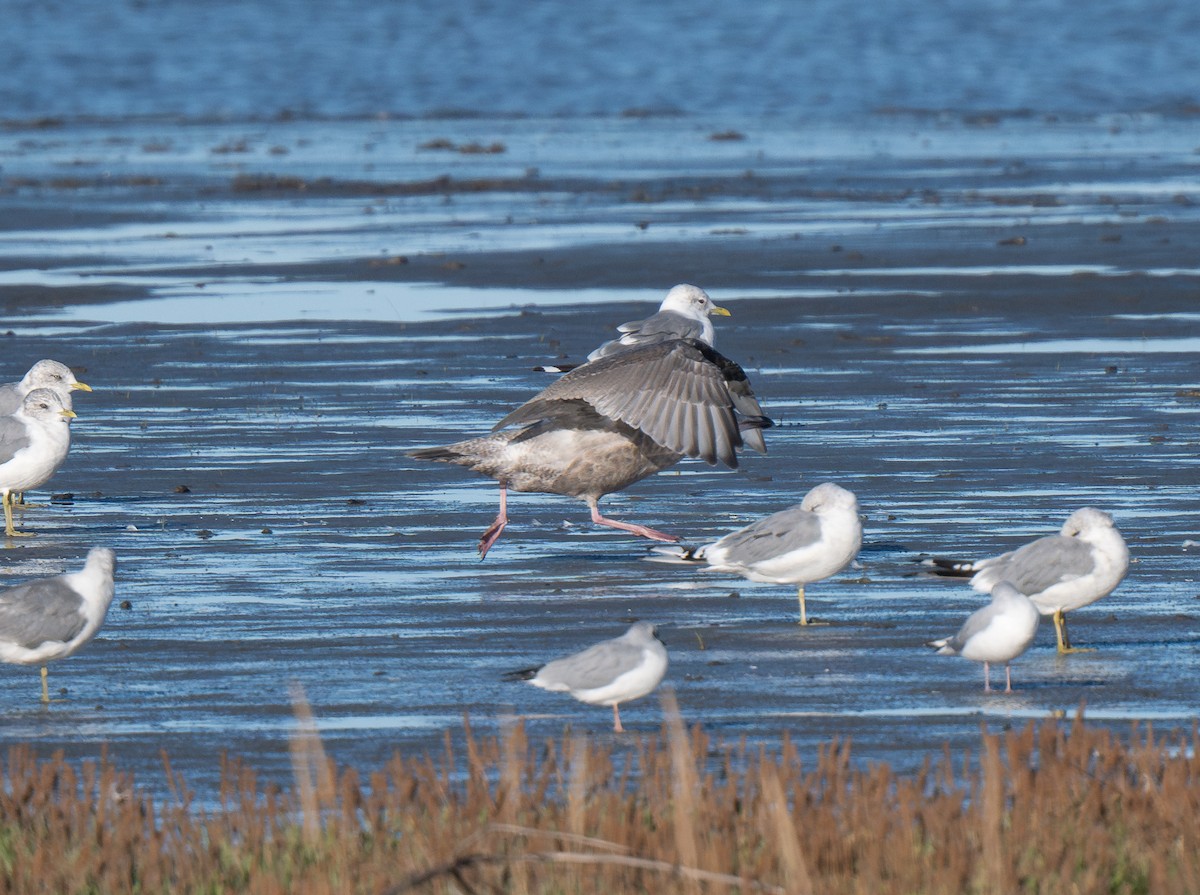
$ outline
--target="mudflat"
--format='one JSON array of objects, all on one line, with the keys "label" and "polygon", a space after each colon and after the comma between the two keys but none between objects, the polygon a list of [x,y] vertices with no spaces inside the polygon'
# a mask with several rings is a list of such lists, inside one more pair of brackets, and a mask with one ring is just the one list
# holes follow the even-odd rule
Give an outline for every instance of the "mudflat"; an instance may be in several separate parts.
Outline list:
[{"label": "mudflat", "polygon": [[[286,781],[293,683],[303,686],[331,756],[368,770],[393,752],[434,751],[467,720],[478,733],[523,719],[534,734],[612,737],[609,712],[499,678],[622,632],[633,618],[656,621],[670,653],[668,680],[685,718],[721,739],[775,742],[786,733],[808,755],[835,738],[852,740],[854,759],[916,769],[930,751],[975,749],[981,724],[992,730],[1078,709],[1100,724],[1191,728],[1198,624],[1196,479],[1199,321],[1194,253],[1200,217],[1180,178],[1194,161],[1169,127],[1153,153],[1154,132],[1023,122],[954,130],[923,120],[883,134],[880,154],[782,147],[779,136],[710,142],[674,166],[661,150],[679,123],[621,123],[604,153],[592,132],[536,157],[518,122],[460,121],[386,131],[393,170],[360,146],[322,167],[320,134],[171,131],[171,153],[124,129],[6,136],[0,208],[9,247],[0,259],[0,373],[11,381],[42,356],[67,362],[97,391],[78,397],[70,458],[19,523],[37,534],[0,550],[1,584],[74,567],[92,545],[116,549],[119,593],[100,636],[79,655],[50,667],[52,706],[39,706],[36,669],[0,668],[3,741],[82,758],[106,754],[148,786],[162,786],[162,752],[191,785],[211,796],[223,751]],[[510,526],[483,563],[473,548],[498,507],[495,483],[456,467],[410,460],[406,451],[477,435],[551,381],[535,366],[583,357],[625,321],[648,315],[673,283],[697,283],[734,314],[717,322],[716,347],[744,367],[774,426],[765,457],[747,453],[736,472],[687,461],[602,502],[605,512],[702,543],[793,503],[823,480],[854,490],[864,512],[864,545],[856,566],[808,589],[809,612],[827,625],[799,628],[794,589],[645,562],[649,542],[591,525],[585,505],[547,495],[509,495]],[[953,630],[986,600],[963,583],[921,577],[921,555],[988,556],[1057,530],[1071,511],[1089,504],[1111,513],[1131,548],[1130,574],[1112,595],[1069,616],[1073,641],[1096,651],[1058,657],[1048,621],[1013,670],[1015,693],[983,694],[981,668],[922,645]],[[626,742],[660,727],[654,696],[623,709]],[[440,155],[418,150],[440,126],[451,145],[504,143],[504,153]],[[628,164],[640,138],[659,150]],[[192,151],[244,145],[234,154]]]}]

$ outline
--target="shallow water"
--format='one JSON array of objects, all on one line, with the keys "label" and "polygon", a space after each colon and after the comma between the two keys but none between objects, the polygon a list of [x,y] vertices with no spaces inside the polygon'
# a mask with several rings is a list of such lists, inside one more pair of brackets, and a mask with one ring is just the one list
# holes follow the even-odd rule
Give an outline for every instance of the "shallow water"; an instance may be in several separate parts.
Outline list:
[{"label": "shallow water", "polygon": [[1079,114],[1168,108],[1194,110],[1199,94],[1192,38],[1200,29],[1200,10],[1181,0],[1099,1],[1084,6],[1053,0],[1027,0],[1018,9],[1003,0],[951,0],[937,4],[908,0],[866,6],[841,0],[769,0],[742,6],[713,0],[611,1],[598,7],[537,3],[517,7],[471,0],[372,3],[361,0],[261,0],[252,4],[212,0],[202,8],[176,0],[133,2],[10,0],[6,5],[6,70],[0,82],[0,108],[11,117],[88,116],[111,118],[145,115],[248,118],[460,114],[582,116],[638,110],[785,115],[805,120],[846,120],[887,108],[991,112],[998,109]]},{"label": "shallow water", "polygon": [[[78,366],[97,392],[79,396],[72,454],[50,486],[59,497],[22,520],[39,535],[0,552],[0,572],[11,581],[75,565],[94,543],[119,553],[119,601],[94,644],[50,671],[63,700],[40,708],[35,670],[0,667],[4,740],[91,758],[103,749],[147,786],[162,787],[161,749],[200,793],[212,793],[222,749],[287,782],[291,682],[303,684],[332,756],[368,770],[397,750],[431,750],[468,715],[475,731],[493,732],[517,715],[549,737],[564,725],[608,740],[608,713],[498,676],[619,633],[633,617],[659,621],[672,658],[669,678],[685,717],[720,737],[774,743],[785,730],[808,757],[832,737],[852,737],[856,759],[915,768],[930,750],[975,748],[980,726],[1017,725],[1086,703],[1088,716],[1124,731],[1132,720],[1188,729],[1197,712],[1196,464],[1195,241],[1199,212],[1178,185],[1195,163],[1193,137],[1179,123],[1130,119],[1116,132],[1106,124],[1006,121],[989,128],[911,120],[856,134],[872,151],[851,166],[835,149],[783,152],[786,134],[750,127],[735,144],[702,140],[668,164],[676,121],[583,121],[544,136],[537,177],[502,180],[534,161],[530,133],[510,122],[462,121],[436,125],[454,143],[503,133],[509,152],[465,161],[479,188],[401,195],[397,188],[454,171],[458,157],[417,151],[431,125],[365,124],[388,149],[342,132],[338,152],[306,154],[334,132],[325,124],[288,124],[288,155],[270,155],[277,136],[255,140],[236,167],[206,149],[240,140],[240,125],[163,131],[147,123],[58,129],[49,155],[0,132],[6,187],[0,194],[4,379],[46,355]],[[583,355],[681,279],[702,283],[735,316],[717,321],[719,348],[744,366],[777,427],[736,473],[687,462],[606,500],[606,512],[703,541],[791,503],[818,481],[835,480],[857,492],[867,520],[859,566],[809,589],[810,612],[830,625],[799,629],[792,590],[647,563],[644,542],[590,525],[584,506],[550,496],[513,495],[510,527],[484,563],[473,546],[497,510],[494,484],[457,468],[408,460],[406,450],[479,433],[550,380],[533,366]],[[1017,693],[984,696],[979,667],[925,650],[925,640],[951,633],[983,599],[961,583],[913,577],[919,554],[990,555],[1057,528],[1070,511],[1087,503],[1111,511],[1128,540],[1135,565],[1114,595],[1071,616],[1073,639],[1098,651],[1058,658],[1049,624],[1013,670]],[[304,175],[307,188],[237,189],[236,176]],[[653,698],[622,713],[633,731],[656,731],[661,716]],[[82,180],[56,180],[71,158],[88,160]],[[168,161],[143,148],[166,136],[177,150]],[[691,133],[712,134],[713,121],[687,121]]]}]

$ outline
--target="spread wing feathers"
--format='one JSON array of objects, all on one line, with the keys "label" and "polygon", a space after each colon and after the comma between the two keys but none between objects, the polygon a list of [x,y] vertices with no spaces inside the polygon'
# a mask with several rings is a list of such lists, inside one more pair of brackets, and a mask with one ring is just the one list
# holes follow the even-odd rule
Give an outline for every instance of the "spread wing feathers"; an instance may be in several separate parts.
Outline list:
[{"label": "spread wing feathers", "polygon": [[532,421],[527,423],[524,429],[510,440],[514,444],[530,439],[546,432],[561,429],[584,430],[610,430],[616,427],[616,423],[597,412],[594,407],[582,400],[543,401]]},{"label": "spread wing feathers", "polygon": [[0,591],[0,637],[30,650],[46,642],[68,642],[83,629],[86,620],[80,612],[82,599],[72,588],[59,578],[36,580]]},{"label": "spread wing feathers", "polygon": [[584,364],[566,374],[497,423],[493,430],[547,418],[556,402],[584,401],[604,416],[640,430],[662,446],[685,455],[737,468],[736,449],[746,443],[765,451],[760,430],[772,425],[761,409],[740,366],[697,340],[674,340],[637,347]]}]

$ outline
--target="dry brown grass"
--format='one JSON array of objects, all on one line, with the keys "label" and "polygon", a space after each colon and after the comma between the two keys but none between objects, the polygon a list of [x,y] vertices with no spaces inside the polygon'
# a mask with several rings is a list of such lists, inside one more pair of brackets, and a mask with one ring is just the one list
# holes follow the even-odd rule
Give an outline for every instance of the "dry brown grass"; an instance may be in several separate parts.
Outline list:
[{"label": "dry brown grass", "polygon": [[569,735],[557,742],[529,743],[519,723],[499,739],[465,735],[465,748],[455,750],[448,735],[443,756],[394,759],[364,781],[354,769],[337,769],[325,754],[303,701],[298,698],[298,730],[293,751],[297,785],[287,794],[259,785],[252,770],[235,762],[224,766],[219,810],[201,811],[167,764],[173,795],[163,806],[142,795],[106,761],[74,767],[60,758],[36,762],[27,748],[12,748],[0,771],[0,892],[23,893],[515,893],[757,892],[786,893],[1195,893],[1200,891],[1200,768],[1191,743],[1166,743],[1143,730],[1124,740],[1104,729],[1050,720],[1005,734],[982,733],[979,758],[956,769],[949,755],[927,761],[922,773],[901,777],[885,767],[855,768],[847,743],[830,742],[808,770],[787,740],[776,750],[713,743],[699,728],[685,730],[669,699],[662,735],[624,739],[615,749]]}]

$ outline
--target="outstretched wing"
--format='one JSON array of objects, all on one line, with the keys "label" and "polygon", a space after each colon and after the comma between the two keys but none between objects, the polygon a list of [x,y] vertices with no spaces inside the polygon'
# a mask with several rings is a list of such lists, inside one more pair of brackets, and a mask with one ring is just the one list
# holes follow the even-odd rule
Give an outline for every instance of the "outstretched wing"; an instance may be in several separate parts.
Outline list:
[{"label": "outstretched wing", "polygon": [[[754,397],[744,372],[738,365],[698,340],[672,340],[634,348],[576,367],[499,422],[493,431],[515,424],[532,422],[550,415],[552,402],[584,401],[602,415],[638,429],[659,444],[678,453],[737,468],[736,450],[745,443],[764,451],[760,430],[772,425]],[[743,438],[742,428],[750,434]]]}]

